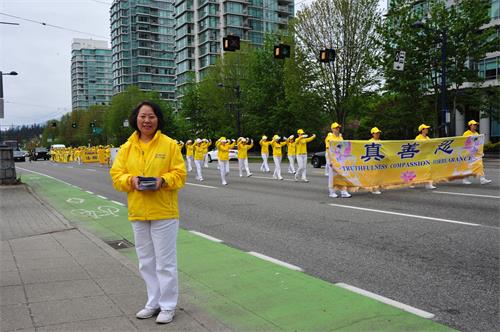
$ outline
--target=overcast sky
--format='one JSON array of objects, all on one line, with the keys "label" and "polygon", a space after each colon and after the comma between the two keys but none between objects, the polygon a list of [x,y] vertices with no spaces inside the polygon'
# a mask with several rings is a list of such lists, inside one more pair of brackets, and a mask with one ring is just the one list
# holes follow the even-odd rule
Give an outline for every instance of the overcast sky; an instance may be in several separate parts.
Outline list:
[{"label": "overcast sky", "polygon": [[[0,129],[5,130],[7,126],[38,123],[43,123],[50,119],[57,118],[71,111],[71,83],[70,79],[71,45],[73,38],[90,38],[109,41],[110,30],[109,23],[109,8],[112,0],[0,0],[0,13],[12,15],[83,32],[83,33],[68,31],[3,15],[0,15],[0,22],[16,22],[19,26],[0,24],[0,71],[7,72],[14,71],[19,72],[17,76],[3,76],[5,107],[5,118],[0,120]],[[312,0],[298,0],[298,8]]]}]

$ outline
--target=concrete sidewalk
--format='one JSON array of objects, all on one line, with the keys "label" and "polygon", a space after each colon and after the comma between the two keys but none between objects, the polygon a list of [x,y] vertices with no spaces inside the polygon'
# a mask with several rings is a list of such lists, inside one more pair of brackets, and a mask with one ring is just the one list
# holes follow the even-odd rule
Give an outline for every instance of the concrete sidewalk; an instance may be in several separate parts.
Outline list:
[{"label": "concrete sidewalk", "polygon": [[89,331],[114,330],[118,331],[155,330],[186,331],[229,331],[227,327],[211,317],[194,305],[182,301],[190,296],[182,292],[176,316],[172,323],[165,325],[157,325],[153,319],[139,320],[135,318],[135,312],[142,308],[146,300],[146,290],[137,268],[132,262],[92,234],[73,226],[60,214],[42,201],[27,186],[0,186],[0,331]]}]

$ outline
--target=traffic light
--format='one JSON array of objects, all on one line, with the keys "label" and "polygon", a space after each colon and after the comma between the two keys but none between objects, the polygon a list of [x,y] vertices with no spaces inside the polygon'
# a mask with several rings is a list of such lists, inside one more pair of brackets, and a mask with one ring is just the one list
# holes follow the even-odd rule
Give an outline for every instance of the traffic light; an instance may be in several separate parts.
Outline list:
[{"label": "traffic light", "polygon": [[283,44],[279,44],[279,45],[274,46],[274,57],[278,59],[290,58],[291,50],[290,45]]},{"label": "traffic light", "polygon": [[329,48],[321,50],[320,49],[319,61],[324,63],[333,62],[335,61],[336,53],[334,49],[327,49]]},{"label": "traffic light", "polygon": [[240,48],[240,37],[232,35],[228,35],[227,37],[223,38],[223,50],[226,51],[232,51],[239,50]]},{"label": "traffic light", "polygon": [[95,122],[91,122],[90,125],[91,128],[94,128],[96,126]]},{"label": "traffic light", "polygon": [[77,128],[77,123],[75,122],[72,123],[72,128]]}]

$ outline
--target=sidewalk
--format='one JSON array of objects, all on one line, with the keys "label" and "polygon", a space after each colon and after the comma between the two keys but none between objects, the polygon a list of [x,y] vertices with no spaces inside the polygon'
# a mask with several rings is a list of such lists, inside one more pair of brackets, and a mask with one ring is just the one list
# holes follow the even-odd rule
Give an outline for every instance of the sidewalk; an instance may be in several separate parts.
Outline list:
[{"label": "sidewalk", "polygon": [[157,325],[153,319],[139,320],[135,318],[135,314],[145,303],[145,286],[134,263],[85,230],[74,227],[61,215],[46,204],[39,200],[29,188],[23,185],[16,186],[0,186],[0,329],[5,332],[14,330],[31,331],[99,331],[103,330],[114,331],[160,330],[181,331],[228,331],[227,327],[212,318],[193,304],[182,302],[188,295],[181,293],[176,317],[171,324]]}]

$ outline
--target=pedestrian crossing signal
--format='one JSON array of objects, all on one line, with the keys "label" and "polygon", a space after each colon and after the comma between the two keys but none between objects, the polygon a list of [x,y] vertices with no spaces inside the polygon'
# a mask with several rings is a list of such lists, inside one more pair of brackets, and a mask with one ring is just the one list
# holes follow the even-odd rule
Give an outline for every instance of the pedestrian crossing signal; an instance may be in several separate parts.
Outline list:
[{"label": "pedestrian crossing signal", "polygon": [[72,123],[72,128],[77,128],[77,123],[75,122]]},{"label": "pedestrian crossing signal", "polygon": [[223,38],[223,50],[226,51],[235,51],[240,49],[240,37],[232,35],[228,35],[227,37]]},{"label": "pedestrian crossing signal", "polygon": [[333,62],[335,61],[336,53],[334,49],[322,49],[324,50],[320,50],[319,61],[324,63]]},{"label": "pedestrian crossing signal", "polygon": [[289,58],[291,53],[291,50],[290,45],[283,44],[279,44],[279,45],[274,46],[274,58],[279,59]]}]

